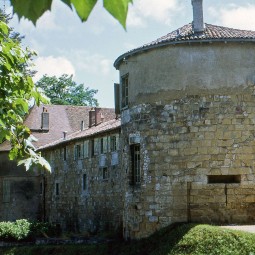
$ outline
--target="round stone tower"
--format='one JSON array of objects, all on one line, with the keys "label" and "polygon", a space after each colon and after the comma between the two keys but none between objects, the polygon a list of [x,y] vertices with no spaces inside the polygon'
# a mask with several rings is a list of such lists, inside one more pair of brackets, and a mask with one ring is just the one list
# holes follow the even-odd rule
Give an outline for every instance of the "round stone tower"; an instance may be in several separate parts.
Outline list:
[{"label": "round stone tower", "polygon": [[158,229],[175,222],[241,223],[255,223],[255,186],[254,182],[255,142],[255,32],[222,27],[203,23],[202,0],[192,0],[194,21],[150,43],[119,56],[113,65],[120,71],[120,84],[118,89],[120,97],[118,106],[122,119],[123,149],[122,169],[126,174],[124,210],[124,233],[126,237],[137,238],[146,236]]}]

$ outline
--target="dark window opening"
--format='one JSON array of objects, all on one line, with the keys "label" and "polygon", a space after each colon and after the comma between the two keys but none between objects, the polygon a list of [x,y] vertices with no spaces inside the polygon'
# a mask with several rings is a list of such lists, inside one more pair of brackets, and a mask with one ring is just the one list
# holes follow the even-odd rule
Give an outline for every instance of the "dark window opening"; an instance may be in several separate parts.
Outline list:
[{"label": "dark window opening", "polygon": [[102,155],[104,152],[104,140],[102,137],[100,140],[100,151]]},{"label": "dark window opening", "polygon": [[105,167],[103,168],[102,169],[102,176],[103,180],[105,180],[109,178],[109,174],[108,169],[109,168]]},{"label": "dark window opening", "polygon": [[91,156],[94,156],[95,155],[94,146],[94,139],[92,139],[91,142]]},{"label": "dark window opening", "polygon": [[217,184],[223,183],[224,185],[224,183],[228,184],[233,183],[241,183],[241,175],[210,175],[206,176],[208,177],[208,184],[219,183]]},{"label": "dark window opening", "polygon": [[111,136],[110,139],[110,150],[112,151],[116,151],[117,149],[117,141],[116,136]]},{"label": "dark window opening", "polygon": [[122,108],[127,107],[128,105],[128,74],[124,76],[121,79],[122,93],[121,104]]},{"label": "dark window opening", "polygon": [[56,183],[55,186],[55,193],[58,197],[59,193],[59,183]]},{"label": "dark window opening", "polygon": [[140,184],[141,180],[141,176],[140,161],[140,144],[135,144],[130,146],[131,156],[131,165],[132,175],[132,179],[131,181],[133,185],[137,185]]}]

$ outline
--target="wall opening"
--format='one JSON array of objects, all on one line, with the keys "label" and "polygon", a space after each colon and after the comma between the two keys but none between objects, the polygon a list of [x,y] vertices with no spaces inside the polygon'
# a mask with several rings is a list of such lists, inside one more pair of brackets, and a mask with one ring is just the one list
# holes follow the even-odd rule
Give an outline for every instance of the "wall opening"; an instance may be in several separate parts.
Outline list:
[{"label": "wall opening", "polygon": [[208,178],[208,184],[219,184],[221,183],[226,184],[237,183],[241,183],[241,175],[209,175],[207,176]]}]

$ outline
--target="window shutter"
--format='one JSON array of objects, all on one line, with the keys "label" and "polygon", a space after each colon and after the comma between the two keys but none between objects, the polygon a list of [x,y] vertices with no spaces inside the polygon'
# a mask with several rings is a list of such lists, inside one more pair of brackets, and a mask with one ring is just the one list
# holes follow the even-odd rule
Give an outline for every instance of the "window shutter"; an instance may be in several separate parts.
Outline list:
[{"label": "window shutter", "polygon": [[98,155],[99,151],[99,140],[100,139],[96,138],[94,140],[94,155]]},{"label": "window shutter", "polygon": [[114,83],[114,91],[115,107],[115,112],[116,114],[120,114],[120,84],[116,83]]},{"label": "window shutter", "polygon": [[107,153],[108,143],[108,137],[104,137],[103,140],[103,153]]},{"label": "window shutter", "polygon": [[88,142],[90,141],[84,141],[83,148],[84,146],[83,150],[83,154],[84,158],[86,158],[90,155],[89,154],[88,146],[89,148],[88,144],[89,146]]},{"label": "window shutter", "polygon": [[120,143],[119,139],[119,135],[116,135],[116,151],[120,150],[119,149],[119,141]]}]

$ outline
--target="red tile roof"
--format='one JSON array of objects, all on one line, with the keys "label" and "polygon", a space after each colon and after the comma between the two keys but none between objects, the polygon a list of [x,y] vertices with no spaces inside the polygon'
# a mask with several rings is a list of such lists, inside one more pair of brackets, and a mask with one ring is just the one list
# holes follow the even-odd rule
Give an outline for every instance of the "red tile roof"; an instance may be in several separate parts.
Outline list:
[{"label": "red tile roof", "polygon": [[91,127],[81,131],[81,130],[75,132],[69,135],[64,139],[62,136],[62,138],[51,143],[46,144],[38,148],[38,150],[48,149],[59,145],[65,143],[72,141],[90,137],[115,130],[119,130],[121,125],[121,123],[120,119],[115,119],[105,122],[102,123],[96,126]]},{"label": "red tile roof", "polygon": [[247,41],[251,42],[255,42],[255,31],[235,29],[226,27],[213,25],[209,24],[205,24],[205,28],[204,32],[196,33],[193,30],[192,23],[190,23],[166,35],[161,37],[156,40],[121,55],[115,60],[114,65],[117,69],[122,60],[132,55],[139,53],[143,51],[170,44],[176,44],[183,43],[192,42],[221,41],[234,41],[243,42]]},{"label": "red tile roof", "polygon": [[[84,128],[88,127],[89,121],[89,112],[91,109],[91,107],[85,106],[56,105],[55,105],[40,105],[39,107],[35,106],[32,108],[24,123],[31,129],[32,133],[38,140],[37,142],[34,142],[35,147],[38,148],[45,145],[53,142],[63,137],[63,131],[67,132],[67,135],[76,132],[81,129],[81,121],[85,122],[84,123]],[[41,130],[41,114],[43,111],[43,106],[49,114],[49,130],[48,132]],[[114,109],[108,108],[101,108],[101,111],[104,117],[104,121],[108,121],[115,118]],[[10,151],[10,146],[9,142],[5,142],[0,145],[0,151]]]}]

